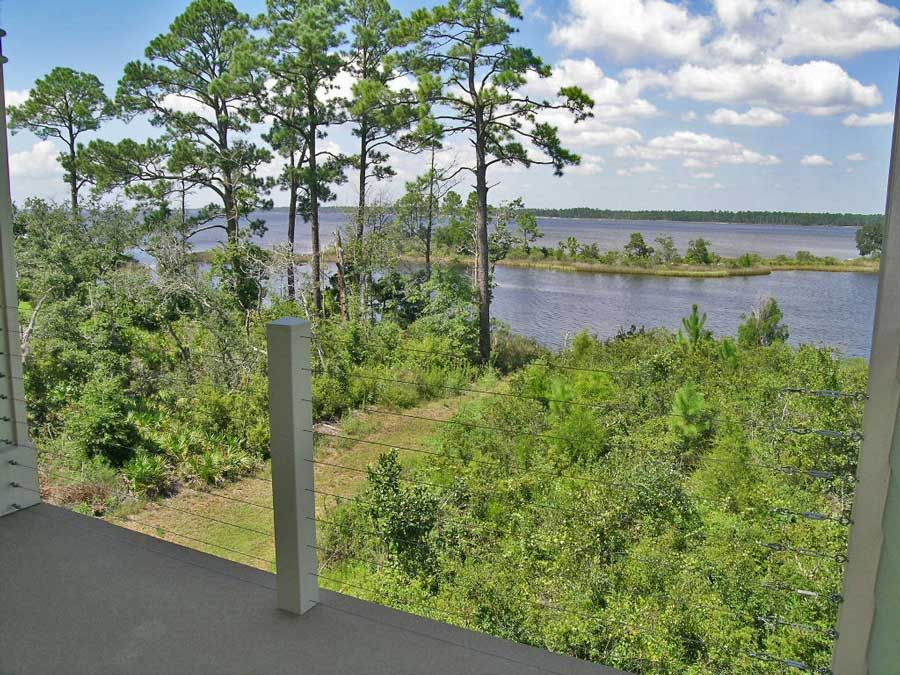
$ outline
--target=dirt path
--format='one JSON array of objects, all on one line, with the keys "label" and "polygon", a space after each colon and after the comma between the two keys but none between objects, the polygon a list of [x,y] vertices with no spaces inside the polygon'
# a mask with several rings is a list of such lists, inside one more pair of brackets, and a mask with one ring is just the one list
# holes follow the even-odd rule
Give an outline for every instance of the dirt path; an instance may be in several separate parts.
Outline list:
[{"label": "dirt path", "polygon": [[[269,467],[268,462],[257,474],[212,490],[198,490],[183,484],[174,496],[147,504],[129,513],[109,517],[115,524],[221,557],[264,569],[274,570],[273,512]],[[317,495],[317,516],[322,517],[342,499],[338,497],[351,497],[359,492],[366,480],[365,469],[393,444],[414,448],[425,447],[439,432],[442,425],[414,418],[364,412],[356,414],[340,424],[320,423],[315,429],[322,434],[331,434],[377,442],[378,444],[318,436],[316,451],[316,490],[330,495]],[[404,415],[444,420],[451,417],[464,399],[460,396],[437,400],[403,411]],[[402,453],[403,462],[427,461],[427,455]]]}]

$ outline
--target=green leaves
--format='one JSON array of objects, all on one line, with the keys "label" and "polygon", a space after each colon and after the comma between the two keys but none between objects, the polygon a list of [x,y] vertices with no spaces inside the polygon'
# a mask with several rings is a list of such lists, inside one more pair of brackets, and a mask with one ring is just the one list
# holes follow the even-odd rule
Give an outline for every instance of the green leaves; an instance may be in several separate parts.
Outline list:
[{"label": "green leaves", "polygon": [[46,77],[37,79],[24,104],[8,107],[9,125],[13,133],[23,129],[30,131],[42,139],[57,138],[65,143],[67,150],[58,157],[65,173],[64,178],[70,186],[72,208],[77,209],[79,192],[87,180],[80,168],[78,137],[83,133],[99,129],[101,122],[112,117],[115,108],[104,92],[102,83],[95,75],[57,66]]},{"label": "green leaves", "polygon": [[705,328],[707,317],[706,313],[700,314],[698,305],[694,304],[690,315],[682,319],[682,330],[678,330],[678,339],[692,349],[697,349],[704,341],[711,339],[712,333]]},{"label": "green leaves", "polygon": [[130,184],[138,182],[157,183],[157,194],[165,195],[174,183],[182,183],[182,189],[203,188],[213,192],[221,202],[220,206],[207,212],[208,217],[223,216],[230,241],[236,240],[240,220],[256,209],[267,207],[265,196],[272,182],[257,175],[260,166],[271,159],[270,152],[243,138],[235,138],[235,134],[248,132],[252,105],[264,84],[251,70],[237,67],[250,39],[250,19],[227,0],[194,0],[173,22],[168,32],[154,38],[145,51],[147,62],[127,63],[115,100],[126,116],[148,114],[152,124],[163,129],[163,135],[151,145],[96,146],[96,156],[116,159],[116,171],[107,172],[101,162],[95,162],[101,185]]},{"label": "green leaves", "polygon": [[76,138],[81,133],[98,129],[103,120],[109,119],[113,112],[112,104],[103,91],[103,85],[95,75],[57,66],[45,77],[36,80],[25,102],[17,106],[9,106],[9,124],[13,132],[26,129],[43,139],[57,137],[68,143]]},{"label": "green leaves", "polygon": [[752,311],[749,316],[743,315],[745,321],[738,327],[738,339],[741,345],[752,347],[763,347],[786,341],[789,335],[788,328],[782,322],[783,314],[776,300],[770,297],[761,301],[758,307]]}]

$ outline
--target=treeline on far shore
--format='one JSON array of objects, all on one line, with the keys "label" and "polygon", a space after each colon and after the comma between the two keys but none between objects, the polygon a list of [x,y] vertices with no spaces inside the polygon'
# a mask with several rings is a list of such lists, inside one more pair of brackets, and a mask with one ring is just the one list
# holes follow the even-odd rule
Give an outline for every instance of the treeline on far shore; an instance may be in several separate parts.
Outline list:
[{"label": "treeline on far shore", "polygon": [[689,222],[709,222],[813,226],[850,226],[881,225],[884,221],[884,214],[823,213],[776,211],[726,211],[714,210],[710,211],[668,210],[622,210],[600,209],[588,207],[575,207],[558,209],[529,209],[530,213],[539,217],[616,219],[625,220],[655,220]]}]

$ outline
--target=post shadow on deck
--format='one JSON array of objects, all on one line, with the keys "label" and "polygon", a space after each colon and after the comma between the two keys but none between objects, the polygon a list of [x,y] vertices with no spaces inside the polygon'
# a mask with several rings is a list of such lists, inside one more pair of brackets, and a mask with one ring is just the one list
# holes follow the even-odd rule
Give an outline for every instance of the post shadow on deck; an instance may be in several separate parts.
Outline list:
[{"label": "post shadow on deck", "polygon": [[312,417],[312,401],[310,357],[312,332],[308,321],[292,318],[283,318],[267,324],[270,423],[271,435],[270,445],[275,533],[277,602],[280,609],[296,614],[303,614],[319,602],[316,536]]}]

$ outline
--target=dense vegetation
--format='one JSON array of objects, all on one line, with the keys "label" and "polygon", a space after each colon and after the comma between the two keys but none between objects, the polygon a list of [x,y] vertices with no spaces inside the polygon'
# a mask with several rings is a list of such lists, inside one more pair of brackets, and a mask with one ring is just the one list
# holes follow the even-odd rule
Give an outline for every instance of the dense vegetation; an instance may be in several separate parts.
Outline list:
[{"label": "dense vegetation", "polygon": [[617,210],[586,207],[551,209],[529,209],[536,216],[563,218],[596,218],[626,220],[654,220],[762,224],[784,224],[810,226],[853,226],[858,227],[869,224],[883,226],[885,215],[879,214],[826,213],[771,211],[727,211],[723,210],[703,211],[673,210]]},{"label": "dense vegetation", "polygon": [[[602,252],[571,238],[555,247],[540,246],[537,220],[520,200],[489,204],[493,166],[546,164],[558,174],[580,158],[563,147],[546,111],[575,123],[590,115],[592,100],[574,86],[543,102],[521,94],[529,79],[550,77],[549,66],[513,39],[521,11],[514,0],[456,0],[402,17],[386,0],[267,0],[265,14],[251,18],[226,0],[196,0],[125,69],[112,98],[94,76],[59,67],[37,81],[25,103],[10,110],[11,126],[61,141],[69,205],[32,200],[16,209],[14,224],[26,397],[46,497],[96,515],[138,510],[188,491],[218,489],[264,470],[268,453],[266,321],[287,315],[306,317],[314,328],[314,421],[351,432],[371,406],[393,415],[454,391],[463,408],[435,439],[385,452],[369,470],[358,502],[331,504],[330,524],[322,529],[323,565],[377,600],[514,639],[640,672],[749,672],[749,652],[774,654],[819,666],[827,663],[840,571],[855,445],[853,439],[790,434],[784,428],[850,430],[859,426],[860,406],[849,400],[785,395],[784,387],[861,391],[866,367],[822,348],[790,348],[777,301],[763,300],[733,338],[714,339],[695,306],[678,335],[636,328],[604,343],[583,333],[562,354],[551,353],[490,319],[493,266],[505,259],[703,267],[726,265],[700,237],[681,253],[667,237],[648,242],[636,232],[622,251]],[[334,243],[332,267],[325,266],[318,217],[336,185],[353,178],[360,202]],[[832,214],[716,214],[715,221],[865,225],[866,254],[877,255],[879,217]],[[387,151],[417,153],[426,167],[395,204],[380,203],[370,188],[393,174]],[[276,185],[289,195],[287,245],[269,250],[254,244]],[[113,116],[127,121],[140,115],[159,132],[149,140],[82,140]],[[472,153],[453,167],[436,164],[437,150],[456,133]],[[347,157],[325,141],[336,125],[348,125],[359,146]],[[210,228],[224,230],[226,243],[199,257],[192,236]],[[309,226],[313,244],[308,266],[300,264],[294,246],[298,218]],[[551,215],[641,217],[629,212],[575,210]],[[472,270],[439,264],[449,256],[476,261]],[[186,205],[200,193],[213,201],[197,211]],[[276,179],[262,170],[275,156],[282,164]],[[465,199],[457,190],[463,175],[475,185]],[[400,263],[410,255],[425,258],[421,270]],[[347,74],[357,81],[350,92],[335,90]],[[705,214],[681,212],[664,217],[703,220]],[[759,661],[757,671],[777,673],[779,667]],[[732,264],[747,267],[760,262],[748,255]]]},{"label": "dense vegetation", "polygon": [[[534,362],[510,380],[504,396],[485,396],[465,406],[427,449],[440,455],[415,462],[417,454],[400,449],[385,454],[369,471],[368,485],[356,504],[335,503],[323,537],[329,576],[352,593],[483,631],[641,673],[783,672],[748,656],[751,652],[773,654],[821,667],[829,663],[837,606],[828,596],[840,592],[842,566],[832,558],[846,549],[846,526],[837,522],[848,515],[857,444],[849,439],[832,440],[783,433],[787,426],[852,430],[860,425],[860,405],[840,400],[806,398],[782,393],[786,386],[857,391],[865,387],[866,371],[862,362],[845,363],[825,349],[785,347],[776,305],[750,317],[739,341],[711,339],[695,309],[681,335],[639,331],[602,343],[582,333],[559,357]],[[821,560],[765,546],[783,544],[830,556]],[[812,480],[803,470],[831,471],[834,479]],[[834,520],[811,521],[798,514],[816,512]],[[815,591],[819,597],[800,597],[794,590]]]},{"label": "dense vegetation", "polygon": [[[180,484],[211,485],[252,472],[268,455],[268,426],[264,323],[275,317],[307,314],[306,306],[274,294],[270,279],[283,269],[276,257],[251,245],[218,249],[207,267],[193,263],[178,220],[158,215],[143,221],[119,207],[91,207],[76,215],[66,208],[34,200],[15,212],[15,228],[22,318],[25,385],[34,436],[46,453],[48,477],[60,477],[56,499],[99,513],[117,504],[123,476],[131,494],[164,494]],[[477,322],[473,292],[466,278],[452,270],[434,274],[430,281],[388,272],[372,293],[381,319],[377,324],[340,321],[336,290],[324,295],[330,320],[317,322],[317,360],[323,371],[315,380],[316,417],[335,418],[364,402],[404,406],[443,392],[442,386],[464,384],[483,372],[466,360],[455,362],[418,352],[423,349],[468,354],[475,363]],[[509,371],[538,349],[529,343],[498,330],[492,367]],[[422,387],[381,388],[373,377],[421,380]],[[155,257],[155,270],[134,260],[141,253]],[[231,264],[237,259],[244,265],[239,276]]]}]

